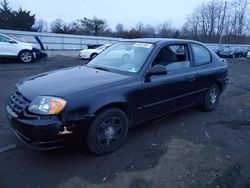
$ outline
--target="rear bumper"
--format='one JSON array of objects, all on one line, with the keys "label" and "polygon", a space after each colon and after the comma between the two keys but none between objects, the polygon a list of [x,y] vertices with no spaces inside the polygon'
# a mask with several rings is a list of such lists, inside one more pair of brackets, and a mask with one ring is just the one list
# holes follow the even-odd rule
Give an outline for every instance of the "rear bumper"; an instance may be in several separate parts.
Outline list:
[{"label": "rear bumper", "polygon": [[[6,110],[8,119],[17,137],[26,145],[30,148],[38,151],[51,150],[61,148],[77,138],[81,135],[83,139],[84,129],[84,123],[82,119],[80,124],[78,121],[69,123],[63,123],[61,119],[55,116],[40,118],[20,117],[7,106],[6,105]],[[67,131],[65,133],[65,126]]]}]

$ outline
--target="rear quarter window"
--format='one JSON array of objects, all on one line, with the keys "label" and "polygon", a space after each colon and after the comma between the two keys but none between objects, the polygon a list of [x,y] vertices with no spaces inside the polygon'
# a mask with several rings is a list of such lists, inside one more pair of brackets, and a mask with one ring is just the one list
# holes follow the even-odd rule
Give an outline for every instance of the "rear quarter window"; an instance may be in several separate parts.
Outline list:
[{"label": "rear quarter window", "polygon": [[208,49],[207,49],[203,46],[199,44],[192,44],[193,54],[195,62],[194,61],[196,67],[197,66],[204,65],[210,63],[211,63],[211,55]]}]

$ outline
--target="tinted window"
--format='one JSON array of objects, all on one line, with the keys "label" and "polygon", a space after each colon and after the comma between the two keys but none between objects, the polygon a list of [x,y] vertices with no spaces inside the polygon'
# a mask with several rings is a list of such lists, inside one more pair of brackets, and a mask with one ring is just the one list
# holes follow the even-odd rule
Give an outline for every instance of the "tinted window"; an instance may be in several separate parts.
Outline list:
[{"label": "tinted window", "polygon": [[190,60],[188,54],[188,50],[186,45],[169,45],[161,49],[154,62],[154,64],[158,64],[166,66],[168,72],[169,71],[173,71],[183,69],[190,68]]},{"label": "tinted window", "polygon": [[194,55],[195,61],[195,65],[203,65],[211,62],[211,57],[210,53],[204,46],[197,44],[192,44]]}]

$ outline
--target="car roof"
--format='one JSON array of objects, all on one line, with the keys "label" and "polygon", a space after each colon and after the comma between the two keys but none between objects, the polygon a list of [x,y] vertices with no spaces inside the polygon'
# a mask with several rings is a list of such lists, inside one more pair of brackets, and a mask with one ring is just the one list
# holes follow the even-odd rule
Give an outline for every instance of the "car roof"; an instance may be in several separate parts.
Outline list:
[{"label": "car roof", "polygon": [[140,42],[153,43],[168,42],[192,42],[199,43],[199,42],[191,40],[182,39],[168,38],[138,38],[134,39],[125,39],[121,41],[129,41]]}]

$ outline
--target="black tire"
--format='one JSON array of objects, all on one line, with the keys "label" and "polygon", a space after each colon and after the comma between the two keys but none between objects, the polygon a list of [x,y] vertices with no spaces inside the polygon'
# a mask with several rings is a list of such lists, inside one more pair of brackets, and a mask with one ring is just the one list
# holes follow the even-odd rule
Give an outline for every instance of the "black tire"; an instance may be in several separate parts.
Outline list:
[{"label": "black tire", "polygon": [[94,153],[98,155],[102,155],[113,152],[114,151],[120,147],[124,142],[127,136],[128,130],[128,120],[126,114],[122,111],[118,109],[112,108],[113,109],[109,109],[102,112],[95,118],[93,122],[89,128],[86,139],[87,139],[87,145],[90,150]]},{"label": "black tire", "polygon": [[212,111],[216,109],[217,108],[220,96],[220,89],[218,85],[217,84],[213,84],[208,90],[203,103],[203,109],[208,112],[208,111]]},{"label": "black tire", "polygon": [[94,53],[95,54],[92,54],[90,58],[91,60],[95,58],[98,54]]},{"label": "black tire", "polygon": [[20,62],[25,63],[29,63],[33,62],[34,59],[32,51],[26,50],[24,50],[20,52],[18,56]]}]

